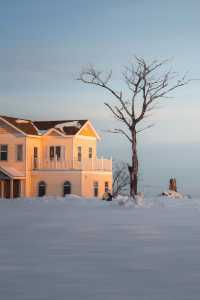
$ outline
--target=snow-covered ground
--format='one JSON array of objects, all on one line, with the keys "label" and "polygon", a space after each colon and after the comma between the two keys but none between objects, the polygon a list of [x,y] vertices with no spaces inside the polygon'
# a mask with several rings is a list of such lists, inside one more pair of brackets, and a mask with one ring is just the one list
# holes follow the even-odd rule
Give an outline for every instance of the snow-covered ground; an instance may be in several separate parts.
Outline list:
[{"label": "snow-covered ground", "polygon": [[124,203],[123,198],[113,203],[94,200],[86,200],[75,197],[70,198],[38,199],[0,200],[0,299],[5,300],[105,300],[124,300],[128,299],[145,300],[195,300],[200,298],[200,199],[173,199],[161,198],[147,199],[136,207],[130,202]]}]

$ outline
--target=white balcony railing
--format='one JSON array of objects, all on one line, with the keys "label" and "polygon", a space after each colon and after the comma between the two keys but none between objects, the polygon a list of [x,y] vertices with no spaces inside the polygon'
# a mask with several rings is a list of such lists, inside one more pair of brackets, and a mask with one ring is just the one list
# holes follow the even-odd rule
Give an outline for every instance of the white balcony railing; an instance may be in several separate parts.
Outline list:
[{"label": "white balcony railing", "polygon": [[35,170],[87,170],[97,170],[108,171],[112,171],[112,159],[102,159],[104,158],[98,159],[90,159],[81,161],[73,160],[69,161],[63,160],[48,160],[50,161],[45,160],[41,160],[37,158],[34,158],[33,161],[32,169]]}]

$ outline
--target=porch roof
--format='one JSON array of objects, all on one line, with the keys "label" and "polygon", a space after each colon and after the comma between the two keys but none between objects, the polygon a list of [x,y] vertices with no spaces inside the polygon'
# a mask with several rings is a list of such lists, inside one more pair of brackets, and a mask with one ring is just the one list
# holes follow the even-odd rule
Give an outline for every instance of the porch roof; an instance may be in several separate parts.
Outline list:
[{"label": "porch roof", "polygon": [[25,174],[19,171],[12,167],[6,166],[0,166],[0,179],[10,179],[8,178],[17,179],[21,179],[25,178]]}]

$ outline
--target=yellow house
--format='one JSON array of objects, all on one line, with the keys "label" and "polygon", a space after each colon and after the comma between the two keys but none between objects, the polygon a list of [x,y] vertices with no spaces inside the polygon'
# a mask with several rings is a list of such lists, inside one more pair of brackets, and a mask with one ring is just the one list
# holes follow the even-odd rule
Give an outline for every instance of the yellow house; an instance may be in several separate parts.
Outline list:
[{"label": "yellow house", "polygon": [[104,192],[112,189],[112,159],[97,158],[96,150],[97,141],[101,139],[89,120],[34,121],[4,116],[0,116],[0,197],[3,198],[48,196],[64,196],[67,194],[74,194],[87,197],[101,197]]}]

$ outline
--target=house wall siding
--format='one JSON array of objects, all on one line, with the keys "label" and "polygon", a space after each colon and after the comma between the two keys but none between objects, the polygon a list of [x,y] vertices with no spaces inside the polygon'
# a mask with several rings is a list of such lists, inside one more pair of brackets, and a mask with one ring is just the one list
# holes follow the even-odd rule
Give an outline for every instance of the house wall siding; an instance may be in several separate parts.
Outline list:
[{"label": "house wall siding", "polygon": [[111,190],[112,192],[112,173],[110,172],[104,172],[92,171],[90,172],[82,172],[82,194],[87,197],[94,197],[94,182],[98,182],[99,192],[99,197],[102,197],[105,191],[105,182],[108,182],[110,192]]},{"label": "house wall siding", "polygon": [[71,182],[71,184],[72,188],[71,193],[77,195],[82,195],[81,186],[81,173],[79,172],[49,172],[43,171],[42,173],[41,171],[37,173],[35,172],[32,176],[31,188],[32,192],[31,196],[35,197],[38,196],[38,185],[40,181],[44,181],[47,185],[47,196],[63,196],[63,186],[65,181],[67,181]]},{"label": "house wall siding", "polygon": [[[23,172],[25,171],[26,161],[26,141],[25,136],[16,130],[12,128],[11,127],[0,120],[0,144],[7,144],[8,146],[8,160],[6,161],[0,161],[0,166],[7,166],[12,167],[18,170]],[[16,145],[18,144],[22,144],[23,146],[23,160],[21,161],[17,161],[16,158]]]},{"label": "house wall siding", "polygon": [[88,154],[89,156],[89,148],[92,147],[93,151],[93,159],[96,159],[96,145],[97,143],[95,138],[88,138],[80,136],[78,136],[74,138],[74,147],[73,145],[74,159],[77,160],[78,160],[78,150],[77,150],[80,145],[82,149],[82,160],[87,160],[89,159]]},{"label": "house wall siding", "polygon": [[73,156],[73,148],[72,137],[65,137],[58,135],[50,135],[42,137],[43,141],[42,146],[43,144],[43,159],[47,159],[47,152],[49,157],[49,152],[48,150],[50,146],[63,146],[65,150],[64,156],[65,160],[71,161]]}]

